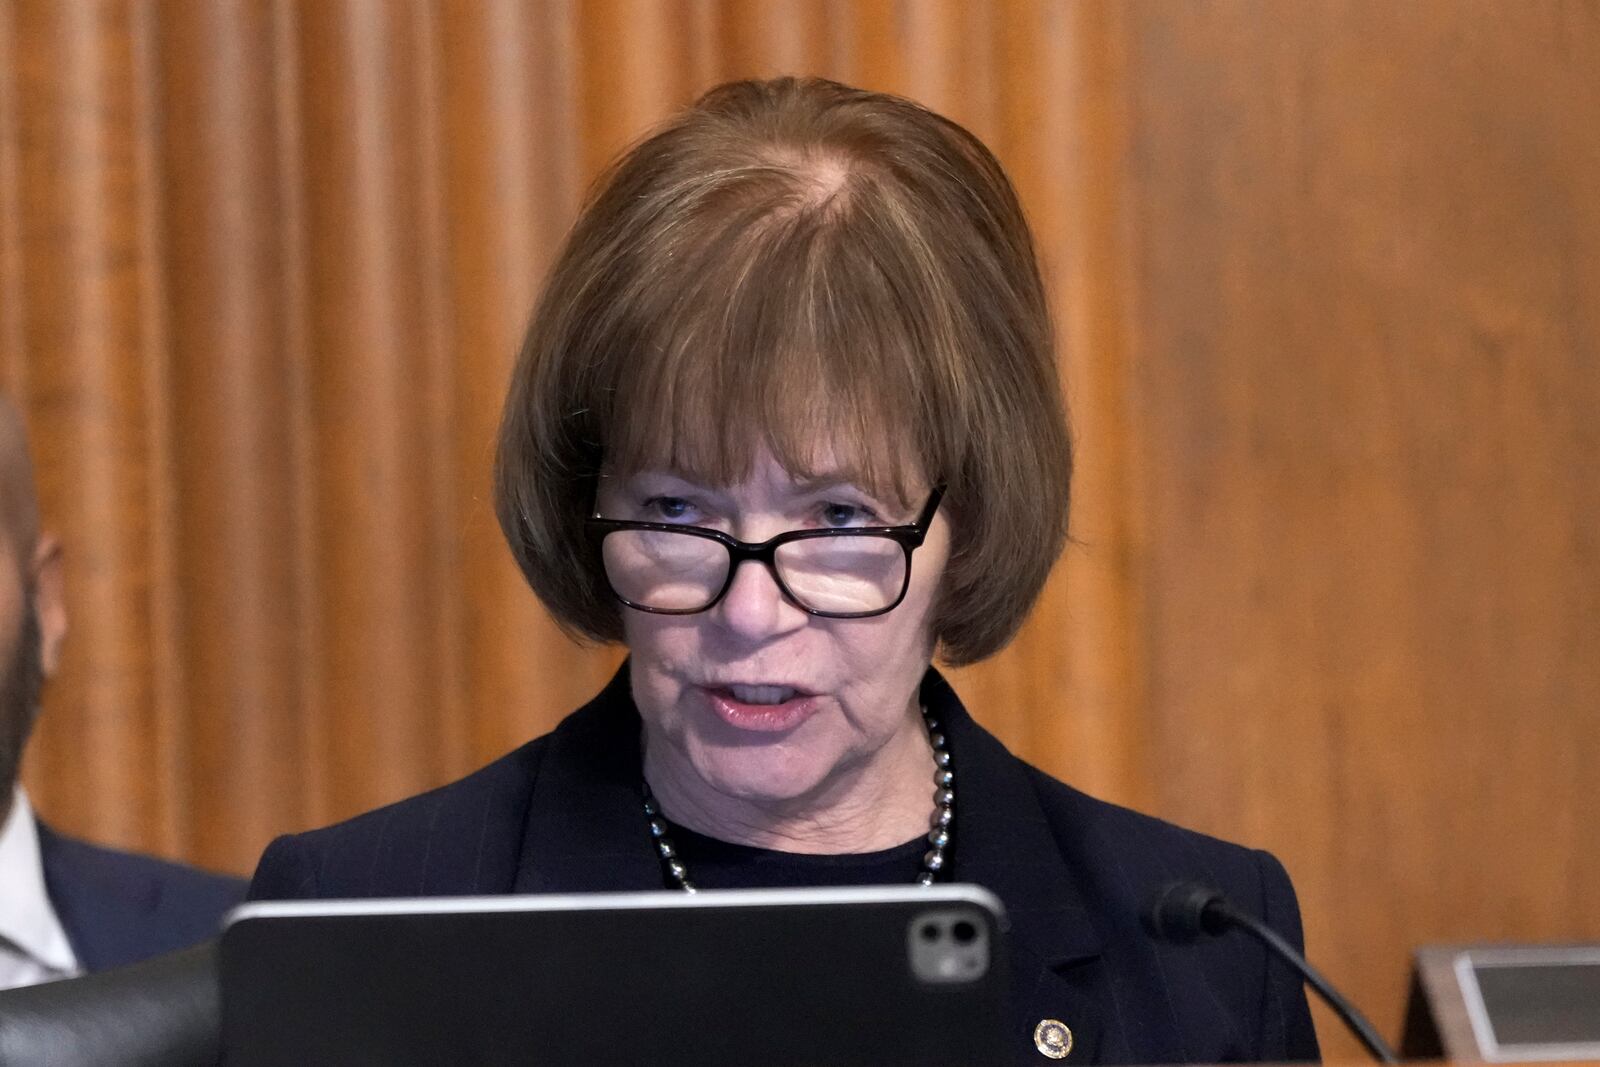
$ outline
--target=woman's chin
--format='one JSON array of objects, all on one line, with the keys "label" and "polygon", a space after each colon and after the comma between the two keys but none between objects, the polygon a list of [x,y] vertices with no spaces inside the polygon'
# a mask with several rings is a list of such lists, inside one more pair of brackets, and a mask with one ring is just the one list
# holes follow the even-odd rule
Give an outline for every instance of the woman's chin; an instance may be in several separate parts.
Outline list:
[{"label": "woman's chin", "polygon": [[690,758],[695,771],[712,790],[724,796],[755,804],[789,802],[814,794],[827,780],[831,767],[816,758],[814,753],[799,754],[770,747],[695,747]]}]

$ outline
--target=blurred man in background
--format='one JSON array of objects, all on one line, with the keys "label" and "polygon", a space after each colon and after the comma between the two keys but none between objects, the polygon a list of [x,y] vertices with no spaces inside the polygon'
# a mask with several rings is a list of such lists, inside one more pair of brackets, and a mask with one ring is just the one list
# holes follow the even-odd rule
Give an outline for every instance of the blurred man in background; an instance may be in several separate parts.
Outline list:
[{"label": "blurred man in background", "polygon": [[37,820],[18,778],[24,748],[37,715],[42,684],[56,671],[67,626],[60,543],[41,529],[27,445],[18,411],[0,396],[0,989],[32,984],[129,963],[213,937],[222,914],[243,897],[243,882],[144,856],[113,851],[61,836]]}]

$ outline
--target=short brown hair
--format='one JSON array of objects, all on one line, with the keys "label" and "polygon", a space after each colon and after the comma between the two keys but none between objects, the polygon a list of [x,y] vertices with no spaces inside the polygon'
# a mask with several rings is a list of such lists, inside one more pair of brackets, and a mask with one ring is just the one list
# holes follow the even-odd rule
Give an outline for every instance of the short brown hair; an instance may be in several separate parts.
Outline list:
[{"label": "short brown hair", "polygon": [[763,443],[790,472],[805,476],[819,432],[866,486],[904,502],[916,474],[944,485],[954,545],[933,624],[943,660],[959,664],[987,657],[1011,639],[1036,597],[1066,537],[1071,451],[1055,361],[1054,334],[1030,234],[1014,191],[993,155],[968,131],[910,101],[818,79],[782,79],[721,85],[628,151],[601,178],[552,268],[520,353],[503,413],[496,463],[496,508],[503,533],[532,588],[569,633],[604,641],[622,639],[621,615],[584,527],[600,475],[663,466],[718,485],[740,481]]}]

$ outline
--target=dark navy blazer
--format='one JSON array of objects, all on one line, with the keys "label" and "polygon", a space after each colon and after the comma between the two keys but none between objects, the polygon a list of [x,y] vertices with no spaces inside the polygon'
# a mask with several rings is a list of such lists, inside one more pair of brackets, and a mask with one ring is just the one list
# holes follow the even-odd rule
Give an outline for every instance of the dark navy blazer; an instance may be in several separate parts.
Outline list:
[{"label": "dark navy blazer", "polygon": [[[1274,858],[1090,798],[1020,761],[971,719],[943,678],[930,670],[922,697],[947,734],[958,779],[957,843],[951,857],[953,881],[982,883],[1000,898],[1010,919],[1016,1063],[1046,1063],[1033,1044],[1033,1029],[1043,1019],[1062,1020],[1075,1034],[1070,1062],[1139,1063],[1312,1060],[1319,1052],[1304,993],[1295,975],[1236,932],[1198,945],[1161,945],[1145,934],[1138,914],[1153,894],[1173,879],[1204,879],[1300,945],[1302,927],[1289,878]],[[640,725],[624,669],[599,696],[546,734],[461,781],[328,828],[278,839],[265,852],[250,888],[252,899],[334,898],[644,890],[663,889],[663,877],[641,813]]]},{"label": "dark navy blazer", "polygon": [[91,972],[132,963],[216,937],[223,913],[243,900],[246,882],[142,855],[112,850],[60,835],[42,823],[38,824],[40,855],[47,893],[82,969]]}]

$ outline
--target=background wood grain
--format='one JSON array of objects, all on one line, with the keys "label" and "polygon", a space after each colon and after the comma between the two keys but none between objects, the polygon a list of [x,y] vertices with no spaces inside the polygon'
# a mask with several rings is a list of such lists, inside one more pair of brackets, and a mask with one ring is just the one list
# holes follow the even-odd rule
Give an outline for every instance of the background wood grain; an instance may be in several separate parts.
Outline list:
[{"label": "background wood grain", "polygon": [[[1278,853],[1297,879],[1313,955],[1395,1034],[1409,949],[1424,942],[1600,936],[1600,547],[1600,79],[1600,5],[1588,0],[1267,3],[849,0],[339,0],[10,0],[0,5],[0,376],[29,419],[46,517],[68,543],[73,634],[26,771],[40,809],[67,831],[245,873],[272,834],[320,824],[453,778],[547,728],[600,684],[619,654],[568,645],[520,582],[495,529],[487,493],[493,427],[515,343],[546,265],[592,174],[652,123],[724,78],[806,71],[909,94],[974,129],[1010,168],[1038,231],[1059,316],[1082,465],[1072,547],[1022,637],[956,682],[984,721],[1027,758],[1094,793]],[[1324,1024],[1333,1055],[1355,1048]]]}]

